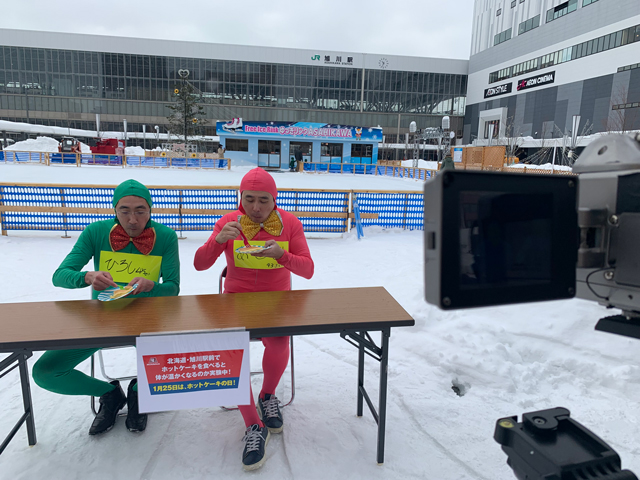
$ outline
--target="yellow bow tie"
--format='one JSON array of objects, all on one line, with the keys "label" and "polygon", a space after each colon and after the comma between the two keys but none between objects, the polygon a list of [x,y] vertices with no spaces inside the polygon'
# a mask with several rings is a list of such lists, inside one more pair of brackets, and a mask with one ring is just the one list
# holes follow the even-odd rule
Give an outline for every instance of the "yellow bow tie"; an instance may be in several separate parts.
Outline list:
[{"label": "yellow bow tie", "polygon": [[247,238],[249,240],[253,239],[262,228],[268,233],[276,237],[281,235],[283,228],[282,220],[278,211],[274,209],[270,214],[265,222],[261,223],[257,223],[251,220],[248,215],[242,215],[239,219],[243,232]]}]

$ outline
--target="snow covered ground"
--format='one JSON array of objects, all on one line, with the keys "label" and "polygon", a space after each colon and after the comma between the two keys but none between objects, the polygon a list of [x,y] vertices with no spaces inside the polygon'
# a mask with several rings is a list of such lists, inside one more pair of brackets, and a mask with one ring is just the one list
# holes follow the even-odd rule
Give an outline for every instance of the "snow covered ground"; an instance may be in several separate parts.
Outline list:
[{"label": "snow covered ground", "polygon": [[[292,405],[284,409],[285,431],[271,438],[264,467],[252,474],[241,471],[243,423],[240,414],[215,408],[151,414],[147,430],[140,435],[127,432],[121,417],[113,430],[97,438],[86,435],[92,419],[88,398],[59,396],[31,384],[39,444],[28,448],[24,427],[0,457],[0,479],[185,479],[253,477],[267,479],[365,479],[502,480],[515,479],[498,444],[492,439],[496,418],[559,406],[570,408],[573,417],[606,440],[621,455],[623,466],[640,474],[640,372],[637,340],[593,331],[598,318],[612,313],[593,303],[575,300],[449,312],[443,312],[423,302],[422,232],[365,228],[365,238],[358,241],[354,233],[328,238],[309,238],[309,244],[317,269],[311,281],[294,277],[294,289],[384,286],[415,319],[416,326],[391,331],[385,464],[376,465],[376,424],[367,411],[363,418],[356,418],[356,350],[337,335],[296,337],[296,398]],[[13,233],[0,239],[0,302],[88,299],[88,290],[65,290],[52,287],[51,275],[75,241],[50,232]],[[211,172],[0,165],[0,181],[114,184],[130,176],[151,184],[186,184],[237,185],[246,168]],[[421,189],[416,181],[372,177],[288,173],[274,174],[278,187],[323,188]],[[204,233],[191,233],[180,243],[182,295],[216,292],[222,260],[207,272],[196,272],[192,266],[193,254],[208,236]],[[21,413],[19,373],[13,371],[0,380],[0,437],[10,430]],[[108,369],[121,373],[130,372],[134,363],[131,351],[106,351]],[[366,375],[373,398],[377,398],[378,363],[368,358]],[[253,344],[252,363],[260,357],[259,347]],[[456,383],[466,392],[458,397],[451,388]],[[288,396],[288,381],[278,394]],[[88,373],[88,363],[80,367]]]}]

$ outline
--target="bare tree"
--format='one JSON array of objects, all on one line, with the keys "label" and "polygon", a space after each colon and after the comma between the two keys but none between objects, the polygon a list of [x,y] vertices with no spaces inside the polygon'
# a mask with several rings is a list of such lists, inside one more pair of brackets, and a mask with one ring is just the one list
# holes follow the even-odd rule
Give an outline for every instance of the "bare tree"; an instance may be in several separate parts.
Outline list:
[{"label": "bare tree", "polygon": [[534,164],[541,165],[553,162],[553,153],[554,147],[547,142],[547,136],[553,131],[553,127],[547,122],[543,123],[541,128],[540,143],[540,149],[532,155],[528,157],[529,163]]},{"label": "bare tree", "polygon": [[505,154],[507,163],[510,165],[517,152],[524,142],[521,129],[520,127],[516,127],[513,115],[512,117],[507,118],[504,124],[504,137],[498,139],[497,144],[505,146]]}]

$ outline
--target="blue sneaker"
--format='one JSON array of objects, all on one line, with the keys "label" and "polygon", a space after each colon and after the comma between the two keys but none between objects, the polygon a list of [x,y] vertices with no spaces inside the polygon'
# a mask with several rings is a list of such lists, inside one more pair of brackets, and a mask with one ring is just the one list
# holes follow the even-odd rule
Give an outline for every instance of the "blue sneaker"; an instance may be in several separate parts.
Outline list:
[{"label": "blue sneaker", "polygon": [[270,433],[267,427],[261,427],[257,424],[254,424],[247,428],[243,440],[245,443],[242,462],[244,471],[248,471],[255,470],[261,467],[265,461],[265,449],[270,437]]},{"label": "blue sneaker", "polygon": [[259,398],[257,408],[259,416],[263,422],[268,428],[271,433],[281,433],[283,429],[283,417],[279,407],[279,401],[275,395],[265,394],[264,400]]}]

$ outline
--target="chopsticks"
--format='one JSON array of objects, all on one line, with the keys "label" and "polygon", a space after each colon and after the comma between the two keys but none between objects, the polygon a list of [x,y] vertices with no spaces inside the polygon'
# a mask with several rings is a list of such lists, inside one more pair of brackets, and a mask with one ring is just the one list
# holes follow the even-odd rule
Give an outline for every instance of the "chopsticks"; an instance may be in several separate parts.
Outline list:
[{"label": "chopsticks", "polygon": [[246,247],[250,246],[248,239],[246,237],[242,231],[240,229],[240,234],[242,238],[244,243]]}]

